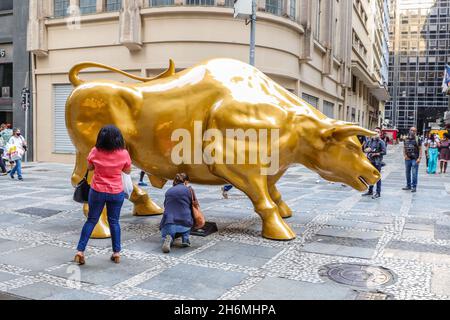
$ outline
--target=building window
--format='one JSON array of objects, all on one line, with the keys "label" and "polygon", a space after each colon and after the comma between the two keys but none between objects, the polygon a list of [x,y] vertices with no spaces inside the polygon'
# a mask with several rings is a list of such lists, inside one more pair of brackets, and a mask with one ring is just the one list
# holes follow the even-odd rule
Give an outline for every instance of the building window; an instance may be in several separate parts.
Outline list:
[{"label": "building window", "polygon": [[303,99],[317,109],[318,109],[319,101],[319,99],[318,98],[308,94],[304,93],[303,92],[302,97]]},{"label": "building window", "polygon": [[68,15],[68,14],[67,10],[70,4],[70,0],[54,0],[54,17],[63,17]]},{"label": "building window", "polygon": [[316,3],[316,28],[315,33],[316,39],[320,41],[321,32],[322,14],[322,0],[317,0]]},{"label": "building window", "polygon": [[3,0],[1,1],[0,2],[0,11],[13,10],[13,0]]},{"label": "building window", "polygon": [[186,0],[186,4],[188,5],[209,6],[213,6],[215,5],[214,0]]},{"label": "building window", "polygon": [[118,11],[121,9],[122,5],[122,0],[106,0],[105,7],[106,11],[109,12],[114,11]]},{"label": "building window", "polygon": [[149,3],[150,6],[152,7],[169,6],[174,5],[174,0],[150,0]]},{"label": "building window", "polygon": [[2,63],[4,64],[0,64],[0,98],[11,98],[13,92],[12,88],[13,82],[13,64],[11,63]]},{"label": "building window", "polygon": [[295,20],[296,16],[296,0],[290,0],[290,18],[294,20]]},{"label": "building window", "polygon": [[268,12],[277,15],[281,16],[282,5],[282,1],[280,0],[266,0],[266,12]]},{"label": "building window", "polygon": [[326,116],[330,118],[334,118],[334,104],[330,102],[326,101],[323,101],[323,112]]},{"label": "building window", "polygon": [[80,10],[81,14],[87,14],[96,13],[96,0],[80,0],[79,3]]}]

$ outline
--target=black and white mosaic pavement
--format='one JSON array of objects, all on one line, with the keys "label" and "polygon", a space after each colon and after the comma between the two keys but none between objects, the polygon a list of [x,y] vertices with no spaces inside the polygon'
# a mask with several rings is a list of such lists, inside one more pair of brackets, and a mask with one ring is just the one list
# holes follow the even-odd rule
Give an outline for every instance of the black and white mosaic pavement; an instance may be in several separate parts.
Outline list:
[{"label": "black and white mosaic pavement", "polygon": [[[109,262],[110,240],[91,240],[87,252],[87,264],[80,268],[71,262],[84,219],[80,205],[71,201],[73,190],[70,184],[71,165],[30,162],[24,165],[24,181],[11,180],[8,176],[0,178],[0,291],[5,299],[20,297],[31,299],[310,299],[450,299],[450,174],[429,176],[425,172],[425,166],[421,164],[418,193],[414,194],[400,190],[404,185],[404,168],[400,147],[390,147],[383,173],[382,198],[377,200],[361,197],[360,193],[338,184],[330,184],[301,166],[290,169],[278,185],[286,201],[294,211],[294,216],[287,220],[299,236],[292,242],[277,242],[264,239],[260,236],[261,224],[248,199],[240,191],[232,190],[228,200],[222,199],[220,187],[194,186],[207,219],[217,223],[219,232],[204,238],[191,237],[192,248],[174,248],[170,254],[161,253],[158,226],[161,217],[133,217],[131,202],[124,205],[121,218],[123,245],[122,262],[118,265]],[[154,199],[162,205],[165,190],[146,188]],[[139,171],[134,171],[133,178],[137,180]],[[335,281],[326,274],[335,274]]]}]

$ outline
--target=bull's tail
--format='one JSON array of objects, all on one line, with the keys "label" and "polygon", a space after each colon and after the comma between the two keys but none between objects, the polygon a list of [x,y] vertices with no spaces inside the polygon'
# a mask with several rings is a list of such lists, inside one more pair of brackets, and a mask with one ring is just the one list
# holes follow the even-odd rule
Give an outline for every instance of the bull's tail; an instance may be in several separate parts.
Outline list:
[{"label": "bull's tail", "polygon": [[69,79],[72,85],[76,87],[84,83],[84,81],[79,78],[79,72],[84,69],[91,68],[100,68],[112,71],[123,75],[132,79],[144,82],[150,81],[167,77],[172,76],[175,72],[175,67],[174,63],[171,58],[169,61],[169,66],[167,70],[160,74],[154,77],[149,78],[136,76],[115,68],[105,65],[99,63],[91,62],[86,62],[80,63],[72,67],[69,73]]}]

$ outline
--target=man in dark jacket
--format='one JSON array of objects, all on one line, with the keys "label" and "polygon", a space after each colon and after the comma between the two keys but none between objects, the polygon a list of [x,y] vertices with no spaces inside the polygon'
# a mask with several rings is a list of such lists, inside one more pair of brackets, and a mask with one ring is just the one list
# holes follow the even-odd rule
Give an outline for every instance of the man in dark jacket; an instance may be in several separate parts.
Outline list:
[{"label": "man in dark jacket", "polygon": [[[412,127],[409,132],[409,136],[405,139],[404,144],[403,153],[405,161],[406,175],[407,186],[403,188],[403,190],[410,191],[414,193],[416,192],[417,185],[418,179],[418,171],[419,165],[421,161],[422,155],[422,141],[417,135],[417,129],[414,127]],[[412,181],[410,180],[412,176]]]},{"label": "man in dark jacket", "polygon": [[[364,146],[364,152],[366,153],[369,160],[376,169],[381,172],[381,170],[383,163],[383,156],[386,155],[386,149],[384,141],[380,138],[381,134],[381,128],[378,127],[374,130],[378,135],[368,140],[367,141]],[[367,193],[363,194],[363,196],[370,196],[374,199],[380,198],[381,194],[381,178],[377,183],[376,188],[376,192],[377,193],[373,194],[374,185],[371,185]]]}]

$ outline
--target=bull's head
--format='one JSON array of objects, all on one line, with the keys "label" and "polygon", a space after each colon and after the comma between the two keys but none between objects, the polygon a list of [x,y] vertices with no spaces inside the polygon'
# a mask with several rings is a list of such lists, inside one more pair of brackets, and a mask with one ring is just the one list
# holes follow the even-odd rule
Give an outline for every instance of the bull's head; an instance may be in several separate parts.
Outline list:
[{"label": "bull's head", "polygon": [[381,178],[380,174],[368,160],[356,135],[369,136],[373,136],[375,133],[353,124],[327,118],[323,119],[307,116],[298,116],[296,125],[299,136],[299,142],[297,158],[303,165],[315,171],[322,177],[327,180],[346,184],[357,190],[362,191],[366,190],[368,185],[373,185]]}]

